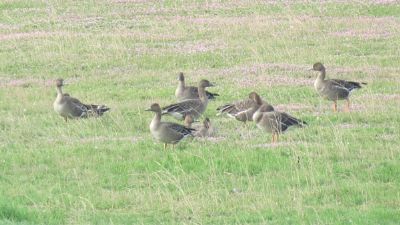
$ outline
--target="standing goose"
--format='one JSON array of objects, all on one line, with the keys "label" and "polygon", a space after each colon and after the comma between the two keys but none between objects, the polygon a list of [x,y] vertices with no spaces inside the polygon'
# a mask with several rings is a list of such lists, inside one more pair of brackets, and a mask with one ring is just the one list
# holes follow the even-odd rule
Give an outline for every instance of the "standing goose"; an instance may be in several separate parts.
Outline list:
[{"label": "standing goose", "polygon": [[196,137],[211,137],[213,134],[214,133],[214,129],[210,122],[209,118],[205,118],[202,126],[195,134]]},{"label": "standing goose", "polygon": [[322,63],[314,63],[312,70],[320,72],[316,79],[314,83],[314,87],[318,94],[324,98],[334,102],[333,107],[334,112],[338,111],[337,110],[337,100],[346,100],[347,104],[346,111],[350,111],[350,102],[349,98],[352,91],[358,89],[362,88],[361,84],[365,85],[368,83],[362,83],[350,81],[335,79],[325,79],[326,75],[326,70]]},{"label": "standing goose", "polygon": [[162,115],[160,106],[156,103],[153,103],[150,108],[145,111],[151,111],[156,113],[150,124],[150,131],[153,137],[157,140],[164,143],[164,149],[166,149],[168,143],[173,145],[173,146],[185,137],[189,136],[193,136],[192,133],[194,129],[183,126],[179,124],[168,122],[161,122],[161,117]]},{"label": "standing goose", "polygon": [[252,118],[253,114],[257,111],[258,107],[262,105],[263,104],[268,104],[267,102],[263,101],[259,95],[255,92],[251,92],[249,95],[248,99],[242,100],[243,101],[238,101],[234,103],[226,104],[217,108],[218,114],[218,115],[226,113],[229,117],[234,118],[240,121],[244,122],[253,120]]},{"label": "standing goose", "polygon": [[69,117],[70,119],[77,118],[86,118],[92,116],[96,117],[97,116],[102,116],[104,112],[105,112],[111,109],[103,105],[84,104],[79,100],[72,97],[67,93],[63,94],[62,87],[64,83],[63,79],[57,79],[56,84],[57,96],[53,104],[54,109],[60,116],[64,117],[66,123]]},{"label": "standing goose", "polygon": [[208,97],[207,99],[205,88],[215,86],[207,80],[200,80],[198,90],[199,95],[199,99],[188,99],[162,108],[162,114],[168,114],[179,120],[185,120],[185,124],[190,127],[193,121],[201,116],[206,109],[208,104]]},{"label": "standing goose", "polygon": [[280,134],[287,130],[291,126],[296,125],[302,127],[307,124],[307,123],[291,116],[287,113],[275,111],[271,105],[263,104],[258,109],[253,115],[253,119],[258,127],[266,131],[267,132],[272,133],[272,143],[277,142]]},{"label": "standing goose", "polygon": [[[185,86],[185,80],[184,75],[181,71],[178,78],[179,82],[177,88],[175,92],[175,96],[177,97],[179,101],[190,99],[197,99],[199,98],[199,94],[198,87],[190,86]],[[214,99],[220,94],[212,93],[206,91],[207,98],[210,100]]]}]

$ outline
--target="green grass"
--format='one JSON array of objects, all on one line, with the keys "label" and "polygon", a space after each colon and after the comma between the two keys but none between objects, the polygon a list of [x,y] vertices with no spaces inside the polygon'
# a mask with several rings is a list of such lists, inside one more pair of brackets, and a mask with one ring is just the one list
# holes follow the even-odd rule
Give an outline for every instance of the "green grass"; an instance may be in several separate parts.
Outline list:
[{"label": "green grass", "polygon": [[[167,1],[157,2],[135,1],[22,1],[7,0],[0,5],[0,224],[398,224],[400,220],[400,81],[399,50],[400,38],[399,5],[374,1],[341,3],[336,1],[318,2],[292,1],[272,3],[237,1]],[[218,131],[216,138],[203,140],[187,139],[167,151],[151,137],[148,126],[153,115],[143,110],[155,102],[165,105],[173,102],[177,75],[182,70],[187,76],[187,82],[194,84],[204,77],[219,85],[211,90],[222,96],[210,103],[206,113]],[[253,90],[276,107],[308,122],[309,126],[303,129],[292,129],[282,136],[278,145],[269,144],[271,137],[251,124],[245,125],[227,118],[215,116],[215,109],[224,103],[244,98]],[[313,88],[315,73],[307,70],[316,61],[324,62],[329,77],[365,81],[368,85],[352,95],[353,112],[332,113],[328,102],[318,97]],[[101,118],[66,122],[51,109],[56,94],[52,80],[59,77],[67,80],[65,91],[85,102],[106,103],[112,110]],[[345,104],[341,102],[339,107],[341,112]]]}]

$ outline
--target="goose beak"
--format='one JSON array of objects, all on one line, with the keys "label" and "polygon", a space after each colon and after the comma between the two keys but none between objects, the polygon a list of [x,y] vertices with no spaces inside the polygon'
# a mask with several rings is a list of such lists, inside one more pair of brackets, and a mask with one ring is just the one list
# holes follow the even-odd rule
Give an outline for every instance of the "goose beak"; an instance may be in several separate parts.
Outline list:
[{"label": "goose beak", "polygon": [[313,71],[314,69],[313,68],[309,68],[308,71]]},{"label": "goose beak", "polygon": [[210,83],[209,86],[210,87],[214,87],[216,85],[214,83]]},{"label": "goose beak", "polygon": [[150,107],[149,109],[145,109],[144,111],[151,111]]}]

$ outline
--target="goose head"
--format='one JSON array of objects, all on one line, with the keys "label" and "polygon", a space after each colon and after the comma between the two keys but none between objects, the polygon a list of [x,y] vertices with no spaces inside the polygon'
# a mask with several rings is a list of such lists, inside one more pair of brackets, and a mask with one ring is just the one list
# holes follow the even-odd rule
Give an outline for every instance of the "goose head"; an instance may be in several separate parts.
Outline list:
[{"label": "goose head", "polygon": [[178,76],[178,80],[180,81],[184,81],[185,77],[184,79],[184,75],[183,72],[180,72]]},{"label": "goose head", "polygon": [[205,88],[208,87],[212,87],[215,85],[213,84],[209,81],[204,79],[199,82],[199,87]]},{"label": "goose head", "polygon": [[203,123],[204,127],[208,129],[209,127],[210,129],[211,122],[210,124],[210,120],[208,117],[204,119]]},{"label": "goose head", "polygon": [[314,64],[312,70],[317,71],[319,71],[320,72],[325,70],[325,68],[322,63],[318,62]]},{"label": "goose head", "polygon": [[149,107],[151,108],[144,110],[146,111],[150,111],[158,113],[161,113],[161,108],[159,104],[158,103],[154,103]]},{"label": "goose head", "polygon": [[249,99],[255,100],[254,101],[258,104],[256,105],[260,105],[262,104],[262,100],[260,96],[255,92],[251,92],[249,95]]},{"label": "goose head", "polygon": [[60,78],[56,80],[56,87],[60,87],[64,86],[64,80]]}]

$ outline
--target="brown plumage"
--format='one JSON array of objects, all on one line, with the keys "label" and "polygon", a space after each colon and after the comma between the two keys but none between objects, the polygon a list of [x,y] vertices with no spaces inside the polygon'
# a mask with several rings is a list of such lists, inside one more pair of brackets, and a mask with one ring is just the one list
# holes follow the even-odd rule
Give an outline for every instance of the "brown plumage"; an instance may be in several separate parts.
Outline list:
[{"label": "brown plumage", "polygon": [[57,79],[56,82],[57,96],[53,104],[53,107],[56,112],[65,119],[66,123],[69,117],[70,119],[77,118],[82,118],[102,116],[106,111],[111,110],[104,105],[84,104],[79,100],[70,96],[69,94],[63,94],[62,87],[64,83],[63,79]]},{"label": "brown plumage", "polygon": [[174,145],[184,138],[188,136],[193,136],[192,133],[194,129],[183,126],[182,125],[170,122],[162,122],[161,119],[162,114],[159,104],[153,103],[150,108],[145,111],[151,111],[155,113],[155,115],[150,124],[150,131],[153,137],[160,142],[164,143],[164,149],[166,149],[168,143]]},{"label": "brown plumage", "polygon": [[192,122],[196,119],[200,117],[206,109],[208,104],[208,99],[206,95],[205,88],[215,86],[207,80],[201,80],[198,87],[199,93],[199,99],[189,99],[173,104],[166,106],[162,108],[162,114],[168,114],[179,120],[185,120],[186,126],[190,127]]},{"label": "brown plumage", "polygon": [[217,108],[218,114],[218,115],[222,114],[226,114],[230,117],[243,122],[250,121],[252,121],[252,117],[254,113],[258,108],[260,105],[264,104],[268,104],[267,102],[263,101],[259,95],[255,92],[251,92],[248,97],[248,99],[246,99],[232,103],[228,104],[226,104]]},{"label": "brown plumage", "polygon": [[[181,72],[179,75],[178,80],[179,82],[177,88],[175,92],[175,96],[177,97],[179,101],[190,99],[198,99],[199,97],[199,91],[198,87],[190,86],[186,86],[185,83],[185,78],[183,73]],[[212,100],[216,98],[216,96],[220,96],[218,94],[205,91],[206,95],[209,100]]]},{"label": "brown plumage", "polygon": [[302,127],[307,123],[290,115],[286,113],[282,112],[275,111],[273,107],[267,104],[262,104],[258,109],[253,115],[253,119],[257,126],[258,127],[269,133],[272,133],[272,143],[278,141],[280,134],[287,130],[290,126],[294,126],[294,125]]},{"label": "brown plumage", "polygon": [[368,83],[364,83],[335,79],[325,79],[326,75],[326,70],[322,63],[314,63],[312,70],[320,72],[316,79],[314,83],[314,87],[318,94],[322,97],[326,99],[334,102],[333,109],[336,113],[337,109],[337,100],[347,100],[347,106],[346,110],[350,112],[350,102],[349,98],[352,91],[358,89],[362,88],[362,85],[366,85]]},{"label": "brown plumage", "polygon": [[202,125],[195,134],[196,137],[209,137],[213,136],[214,132],[214,129],[211,123],[209,118],[205,118]]}]

